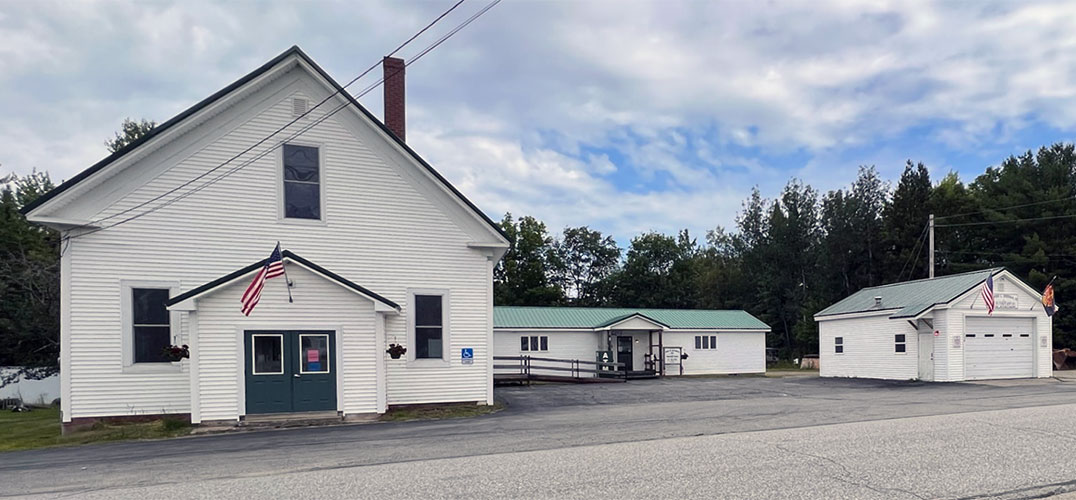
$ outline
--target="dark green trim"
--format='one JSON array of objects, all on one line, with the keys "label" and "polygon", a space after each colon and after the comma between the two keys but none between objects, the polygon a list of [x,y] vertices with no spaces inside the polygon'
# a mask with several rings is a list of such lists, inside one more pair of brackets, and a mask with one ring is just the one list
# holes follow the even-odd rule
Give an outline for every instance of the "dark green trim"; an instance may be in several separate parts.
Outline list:
[{"label": "dark green trim", "polygon": [[[325,277],[353,290],[357,291],[371,298],[398,310],[402,309],[398,304],[370,290],[340,276],[288,250],[284,250],[281,254],[284,258],[300,264]],[[265,266],[265,260],[261,260],[181,294],[171,298],[164,305],[170,306],[199,295],[231,282]]]}]

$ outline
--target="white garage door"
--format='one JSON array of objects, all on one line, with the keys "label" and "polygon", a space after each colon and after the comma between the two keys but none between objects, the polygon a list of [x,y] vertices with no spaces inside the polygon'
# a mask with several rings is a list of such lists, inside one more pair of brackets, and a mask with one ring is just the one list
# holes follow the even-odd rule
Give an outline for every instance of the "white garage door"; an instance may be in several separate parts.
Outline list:
[{"label": "white garage door", "polygon": [[1033,352],[1032,318],[984,318],[967,318],[965,332],[965,380],[1016,378],[1029,378],[1034,376]]}]

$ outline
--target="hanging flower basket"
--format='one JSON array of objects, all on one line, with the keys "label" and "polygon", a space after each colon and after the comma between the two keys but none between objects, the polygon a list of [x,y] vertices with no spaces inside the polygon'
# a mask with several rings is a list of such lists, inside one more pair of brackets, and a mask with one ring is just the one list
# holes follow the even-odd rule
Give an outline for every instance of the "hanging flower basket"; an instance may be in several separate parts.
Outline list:
[{"label": "hanging flower basket", "polygon": [[399,344],[391,343],[386,351],[392,359],[399,359],[408,351],[403,345]]},{"label": "hanging flower basket", "polygon": [[162,351],[162,355],[168,360],[172,362],[178,362],[185,358],[189,358],[190,354],[188,345],[179,346],[171,345],[163,348]]}]

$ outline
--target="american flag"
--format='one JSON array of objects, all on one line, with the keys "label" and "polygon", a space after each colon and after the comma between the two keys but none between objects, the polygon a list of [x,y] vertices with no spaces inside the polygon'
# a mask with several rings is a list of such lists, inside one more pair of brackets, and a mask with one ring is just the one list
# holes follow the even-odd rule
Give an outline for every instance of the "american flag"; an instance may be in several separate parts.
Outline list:
[{"label": "american flag", "polygon": [[271,254],[245,291],[241,299],[242,306],[241,311],[246,317],[250,314],[259,301],[264,285],[265,280],[285,275],[285,271],[279,241]]},{"label": "american flag", "polygon": [[993,289],[993,284],[992,275],[986,278],[986,280],[982,287],[981,295],[988,310],[988,314],[991,314],[995,307],[995,303]]}]

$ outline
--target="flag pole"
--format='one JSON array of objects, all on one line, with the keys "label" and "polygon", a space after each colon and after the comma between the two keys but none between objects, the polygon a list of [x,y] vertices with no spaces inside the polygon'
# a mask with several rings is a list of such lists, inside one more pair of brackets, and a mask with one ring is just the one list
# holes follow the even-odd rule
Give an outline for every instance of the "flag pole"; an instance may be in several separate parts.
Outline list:
[{"label": "flag pole", "polygon": [[[292,283],[289,278],[286,271],[286,266],[284,262],[283,256],[281,256],[281,266],[283,270],[287,290],[289,298],[289,303],[293,303],[292,295],[290,290]],[[279,249],[280,243],[278,240],[277,246]]]}]

